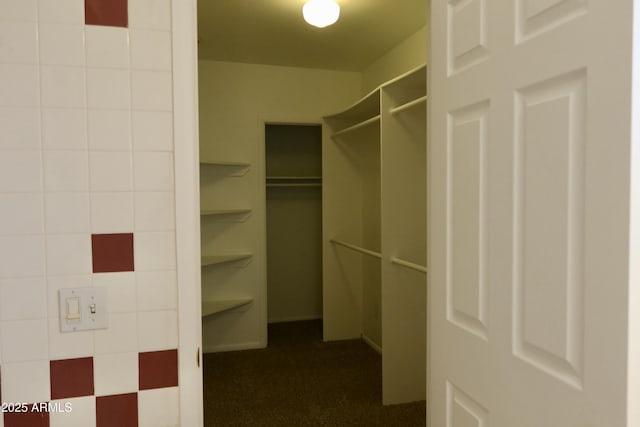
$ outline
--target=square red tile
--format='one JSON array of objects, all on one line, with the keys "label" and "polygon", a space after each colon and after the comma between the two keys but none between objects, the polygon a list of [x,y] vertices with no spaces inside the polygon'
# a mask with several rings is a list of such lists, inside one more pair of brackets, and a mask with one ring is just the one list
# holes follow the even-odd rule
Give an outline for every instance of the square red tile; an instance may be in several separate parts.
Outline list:
[{"label": "square red tile", "polygon": [[4,427],[50,427],[49,413],[46,411],[31,411],[33,404],[30,403],[26,405],[28,409],[26,412],[4,412]]},{"label": "square red tile", "polygon": [[120,234],[92,234],[92,253],[93,273],[111,272],[134,271],[134,240],[133,233],[124,233]]},{"label": "square red tile", "polygon": [[128,0],[85,0],[85,24],[88,25],[112,26],[119,27],[128,27]]},{"label": "square red tile", "polygon": [[94,395],[94,382],[93,359],[92,357],[74,359],[56,360],[50,361],[51,399],[60,399]]},{"label": "square red tile", "polygon": [[144,390],[169,387],[173,387],[178,385],[178,352],[176,348],[172,350],[139,353],[139,390]]},{"label": "square red tile", "polygon": [[138,427],[138,404],[137,393],[105,396],[100,396],[96,397],[96,427]]}]

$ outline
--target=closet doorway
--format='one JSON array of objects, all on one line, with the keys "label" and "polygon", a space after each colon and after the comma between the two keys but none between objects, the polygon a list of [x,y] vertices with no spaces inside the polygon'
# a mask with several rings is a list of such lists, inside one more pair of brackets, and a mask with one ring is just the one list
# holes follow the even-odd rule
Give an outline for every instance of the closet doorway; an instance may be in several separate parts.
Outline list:
[{"label": "closet doorway", "polygon": [[274,323],[318,319],[322,318],[322,127],[318,124],[275,124],[265,124],[266,223],[267,235],[267,303],[268,323]]}]

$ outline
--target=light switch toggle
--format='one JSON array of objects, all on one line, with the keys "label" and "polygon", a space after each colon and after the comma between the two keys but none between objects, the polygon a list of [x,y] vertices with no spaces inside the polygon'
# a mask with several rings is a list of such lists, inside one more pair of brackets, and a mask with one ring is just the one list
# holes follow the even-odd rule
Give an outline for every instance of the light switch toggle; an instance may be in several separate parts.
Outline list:
[{"label": "light switch toggle", "polygon": [[78,321],[81,319],[80,310],[80,298],[78,297],[66,298],[66,316],[67,320],[72,321]]},{"label": "light switch toggle", "polygon": [[106,288],[96,287],[88,287],[86,288],[72,288],[59,290],[59,296],[60,328],[61,332],[68,332],[98,329],[104,329],[108,327],[107,292]]}]

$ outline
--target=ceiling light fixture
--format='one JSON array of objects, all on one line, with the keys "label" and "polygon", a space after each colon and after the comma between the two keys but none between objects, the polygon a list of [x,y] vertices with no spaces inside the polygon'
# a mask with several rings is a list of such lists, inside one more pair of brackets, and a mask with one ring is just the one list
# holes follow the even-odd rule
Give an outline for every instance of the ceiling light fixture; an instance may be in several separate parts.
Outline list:
[{"label": "ceiling light fixture", "polygon": [[308,0],[303,7],[303,16],[306,22],[316,27],[321,28],[331,25],[337,21],[340,13],[340,6],[333,0]]}]

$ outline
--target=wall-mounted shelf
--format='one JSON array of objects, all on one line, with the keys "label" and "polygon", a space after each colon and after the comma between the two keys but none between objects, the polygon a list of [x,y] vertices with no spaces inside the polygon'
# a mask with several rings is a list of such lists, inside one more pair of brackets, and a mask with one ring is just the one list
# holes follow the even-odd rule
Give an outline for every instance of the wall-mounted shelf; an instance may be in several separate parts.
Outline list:
[{"label": "wall-mounted shelf", "polygon": [[239,307],[250,303],[254,300],[251,298],[239,298],[241,299],[218,300],[202,301],[202,317],[206,317],[215,314],[219,313]]},{"label": "wall-mounted shelf", "polygon": [[251,209],[218,209],[206,210],[206,209],[201,211],[201,216],[208,216],[227,215],[246,214],[251,212]]},{"label": "wall-mounted shelf", "polygon": [[243,222],[247,220],[251,213],[251,209],[204,209],[200,211],[201,218],[217,218],[223,222]]},{"label": "wall-mounted shelf", "polygon": [[330,137],[335,138],[369,126],[374,124],[378,124],[381,119],[381,115],[377,115],[370,118],[338,131],[332,134]]},{"label": "wall-mounted shelf", "polygon": [[426,105],[427,97],[426,95],[398,106],[390,109],[390,113],[393,115],[397,114],[410,109],[414,108],[414,107]]},{"label": "wall-mounted shelf", "polygon": [[272,176],[268,176],[266,179],[266,187],[322,187],[322,178],[319,176],[280,176],[276,177]]},{"label": "wall-mounted shelf", "polygon": [[238,177],[243,176],[247,173],[250,168],[251,164],[250,163],[242,162],[219,161],[207,160],[201,160],[200,163],[201,166],[210,166],[214,167],[223,168],[229,171],[228,176]]},{"label": "wall-mounted shelf", "polygon": [[243,260],[247,260],[253,256],[250,254],[231,254],[227,255],[201,256],[201,266],[204,267],[217,265],[229,263]]}]

